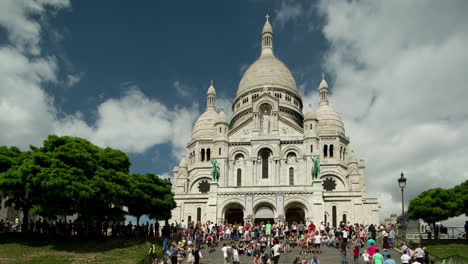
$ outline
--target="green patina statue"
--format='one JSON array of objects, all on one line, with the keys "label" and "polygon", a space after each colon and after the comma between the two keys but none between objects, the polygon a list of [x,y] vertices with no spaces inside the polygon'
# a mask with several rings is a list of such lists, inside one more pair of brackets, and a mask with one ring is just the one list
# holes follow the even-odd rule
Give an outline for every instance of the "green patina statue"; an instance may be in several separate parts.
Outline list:
[{"label": "green patina statue", "polygon": [[319,157],[311,157],[313,164],[312,170],[311,171],[313,181],[314,179],[318,179],[320,174],[320,161]]},{"label": "green patina statue", "polygon": [[211,162],[213,166],[211,172],[212,180],[218,182],[220,175],[220,171],[219,162],[218,164],[217,160],[211,160]]}]

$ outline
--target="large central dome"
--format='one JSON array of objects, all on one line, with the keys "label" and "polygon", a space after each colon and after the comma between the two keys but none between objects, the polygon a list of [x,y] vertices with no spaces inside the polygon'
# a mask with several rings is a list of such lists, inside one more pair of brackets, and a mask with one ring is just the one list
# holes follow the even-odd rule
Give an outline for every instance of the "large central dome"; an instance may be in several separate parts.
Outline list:
[{"label": "large central dome", "polygon": [[252,88],[258,88],[266,85],[283,88],[288,90],[295,94],[299,94],[296,84],[296,82],[290,71],[285,64],[273,55],[263,55],[252,64],[251,64],[244,74],[239,84],[237,91],[237,96],[238,96]]},{"label": "large central dome", "polygon": [[262,45],[261,56],[252,64],[249,67],[244,74],[239,84],[237,91],[237,97],[250,90],[266,86],[284,89],[296,95],[299,95],[295,80],[287,66],[284,63],[274,56],[273,51],[273,31],[271,25],[267,19],[262,31]]}]

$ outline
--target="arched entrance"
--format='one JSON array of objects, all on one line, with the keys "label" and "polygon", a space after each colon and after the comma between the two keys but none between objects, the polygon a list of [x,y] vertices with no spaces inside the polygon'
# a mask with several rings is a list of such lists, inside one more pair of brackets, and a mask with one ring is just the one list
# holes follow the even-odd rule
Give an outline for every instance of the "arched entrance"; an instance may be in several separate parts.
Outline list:
[{"label": "arched entrance", "polygon": [[304,205],[298,202],[294,202],[289,204],[288,204],[285,209],[285,213],[286,221],[290,224],[294,222],[299,223],[301,222],[305,224],[305,209]]},{"label": "arched entrance", "polygon": [[234,203],[227,205],[225,208],[224,219],[225,223],[234,224],[238,223],[236,224],[244,223],[244,211],[243,207],[239,204],[235,203]]},{"label": "arched entrance", "polygon": [[256,206],[255,211],[255,223],[260,223],[262,222],[266,224],[266,223],[271,222],[269,223],[274,223],[274,207],[269,204],[264,203]]}]

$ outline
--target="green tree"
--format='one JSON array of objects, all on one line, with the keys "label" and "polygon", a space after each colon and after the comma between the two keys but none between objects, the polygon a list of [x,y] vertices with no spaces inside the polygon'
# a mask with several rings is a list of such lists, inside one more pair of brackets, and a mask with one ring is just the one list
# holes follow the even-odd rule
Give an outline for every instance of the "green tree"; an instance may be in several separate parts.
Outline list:
[{"label": "green tree", "polygon": [[458,207],[457,198],[453,190],[448,190],[440,188],[436,188],[425,191],[420,194],[415,198],[411,200],[409,205],[408,212],[409,217],[414,220],[421,219],[430,224],[433,224],[435,229],[435,223],[441,221],[446,220],[451,217],[457,216],[457,211]]},{"label": "green tree", "polygon": [[463,214],[468,215],[468,180],[466,180],[466,181],[454,187],[453,190],[455,193],[457,200],[458,206],[457,215],[461,215]]},{"label": "green tree", "polygon": [[137,225],[139,225],[139,220],[142,215],[148,215],[153,219],[162,220],[171,219],[171,210],[176,207],[171,188],[167,181],[152,173],[142,175],[138,174],[131,174],[131,185],[130,198],[127,204],[129,214],[135,216],[137,219]]}]

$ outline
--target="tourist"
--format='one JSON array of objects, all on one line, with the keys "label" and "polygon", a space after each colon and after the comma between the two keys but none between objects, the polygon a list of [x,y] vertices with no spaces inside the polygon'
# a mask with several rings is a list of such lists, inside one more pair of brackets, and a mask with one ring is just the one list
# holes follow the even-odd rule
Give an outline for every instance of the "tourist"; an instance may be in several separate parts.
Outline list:
[{"label": "tourist", "polygon": [[233,264],[240,264],[239,253],[238,247],[235,244],[232,248],[233,254]]},{"label": "tourist", "polygon": [[370,262],[371,257],[370,256],[367,250],[366,249],[362,255],[364,264],[369,264]]},{"label": "tourist", "polygon": [[200,259],[204,257],[203,256],[201,252],[199,247],[196,246],[193,252],[194,258],[194,264],[198,264],[200,263]]},{"label": "tourist", "polygon": [[183,242],[179,242],[178,244],[177,253],[177,264],[182,264],[185,258],[185,253],[184,244]]},{"label": "tourist", "polygon": [[408,254],[408,251],[406,250],[404,251],[403,252],[403,253],[400,258],[401,262],[401,264],[408,264],[411,258]]},{"label": "tourist", "polygon": [[317,255],[316,254],[310,262],[310,264],[319,264],[320,262]]},{"label": "tourist", "polygon": [[388,253],[387,258],[384,262],[384,264],[396,264],[394,260],[392,258],[391,260],[391,255],[389,254]]},{"label": "tourist", "polygon": [[257,253],[254,258],[253,263],[254,264],[260,264],[262,263],[262,259],[260,257],[260,253]]},{"label": "tourist", "polygon": [[314,240],[315,239],[314,247],[315,251],[316,254],[321,253],[321,249],[320,248],[321,242],[322,242],[320,233],[317,230],[316,232]]},{"label": "tourist", "polygon": [[155,261],[157,256],[156,249],[156,243],[153,243],[150,247],[149,252],[148,250],[148,255],[150,255],[150,256],[153,262],[154,261]]},{"label": "tourist", "polygon": [[340,251],[342,258],[342,264],[346,264],[347,263],[346,258],[348,249],[347,242],[346,244],[343,240],[340,244]]},{"label": "tourist", "polygon": [[393,249],[394,247],[395,232],[393,228],[392,227],[389,231],[388,237],[389,241],[389,248]]},{"label": "tourist", "polygon": [[423,263],[425,264],[429,264],[430,263],[429,258],[429,253],[427,251],[426,247],[421,248],[423,249],[424,253]]},{"label": "tourist", "polygon": [[375,243],[371,243],[369,247],[367,249],[368,253],[369,253],[371,261],[373,259],[373,255],[377,252],[377,247],[373,244]]},{"label": "tourist", "polygon": [[278,239],[276,238],[275,238],[274,242],[274,246],[271,249],[271,254],[273,259],[273,263],[276,264],[280,263],[279,262],[280,256],[280,251],[281,247]]},{"label": "tourist", "polygon": [[384,260],[382,254],[379,253],[379,249],[377,248],[375,253],[372,257],[373,261],[374,264],[383,264],[384,262]]},{"label": "tourist", "polygon": [[384,262],[386,260],[389,254],[387,251],[388,250],[384,248],[382,253],[381,253],[384,259]]},{"label": "tourist", "polygon": [[195,263],[195,259],[193,246],[191,243],[187,249],[186,255],[187,253],[187,258],[186,263],[192,264]]},{"label": "tourist", "polygon": [[229,244],[225,243],[224,243],[222,248],[221,249],[221,250],[223,254],[224,264],[232,264],[232,248],[227,245]]},{"label": "tourist", "polygon": [[425,254],[424,250],[423,250],[420,246],[419,244],[415,250],[414,250],[415,252],[413,256],[413,259],[418,259],[422,260],[424,258]]},{"label": "tourist", "polygon": [[172,242],[172,244],[170,248],[170,251],[171,263],[175,264],[176,262],[177,264],[177,258],[178,252],[175,242]]},{"label": "tourist", "polygon": [[384,249],[388,249],[389,247],[388,233],[384,230],[382,232],[383,241],[382,248]]},{"label": "tourist", "polygon": [[[300,257],[296,257],[294,261],[293,260],[293,264],[301,264],[301,260]],[[254,264],[256,264],[255,262]]]},{"label": "tourist", "polygon": [[353,254],[354,264],[357,264],[358,262],[358,261],[360,254],[359,247],[357,246],[355,246],[353,250]]}]

